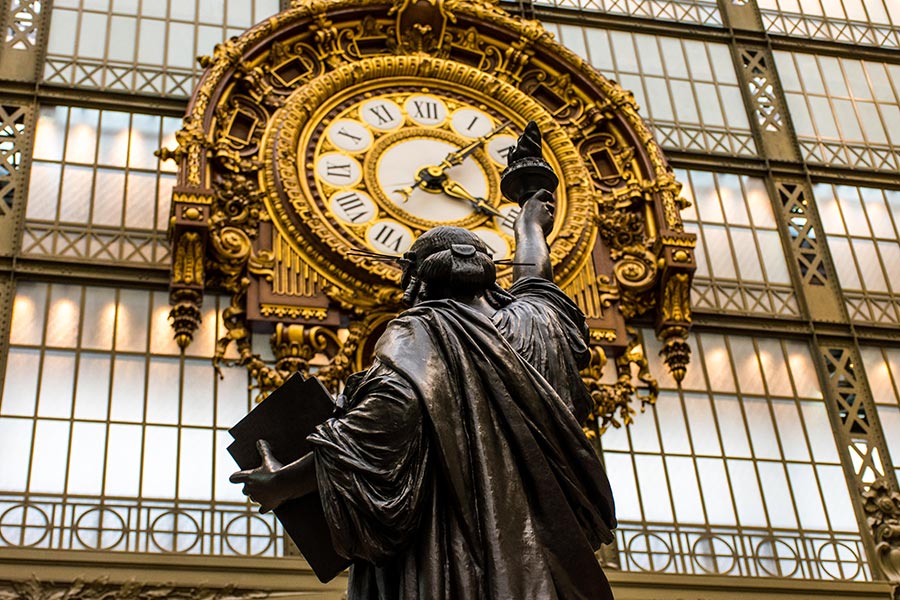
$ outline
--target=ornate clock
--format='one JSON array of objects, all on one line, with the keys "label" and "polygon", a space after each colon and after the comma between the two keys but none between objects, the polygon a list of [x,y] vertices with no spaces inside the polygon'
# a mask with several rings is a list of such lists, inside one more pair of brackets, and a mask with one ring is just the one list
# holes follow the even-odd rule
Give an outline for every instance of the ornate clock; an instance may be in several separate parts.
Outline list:
[{"label": "ornate clock", "polygon": [[[218,361],[233,343],[263,392],[280,383],[290,371],[315,369],[335,389],[350,372],[364,367],[382,325],[400,309],[399,267],[388,260],[372,260],[372,254],[400,256],[420,233],[442,223],[470,228],[486,242],[498,260],[513,256],[512,228],[519,207],[501,199],[499,174],[515,140],[529,120],[538,122],[544,137],[544,155],[559,176],[556,225],[549,238],[556,279],[588,315],[596,359],[587,377],[605,424],[615,413],[630,421],[631,363],[639,363],[642,380],[649,381],[639,339],[626,321],[656,309],[656,332],[664,342],[663,358],[678,380],[686,367],[694,236],[682,231],[678,183],[639,115],[632,97],[557,43],[536,23],[515,19],[490,2],[457,0],[363,0],[297,1],[292,8],[217,47],[212,57],[200,59],[207,70],[194,95],[175,151],[162,150],[161,156],[179,161],[179,181],[173,195],[172,318],[178,341],[186,346],[196,328],[203,288],[230,291],[233,302],[223,315],[229,334],[219,342]],[[275,363],[268,364],[251,350],[251,331],[270,332]],[[599,373],[609,357],[616,360],[620,385],[601,385]],[[508,283],[510,268],[499,267],[500,283]]]}]

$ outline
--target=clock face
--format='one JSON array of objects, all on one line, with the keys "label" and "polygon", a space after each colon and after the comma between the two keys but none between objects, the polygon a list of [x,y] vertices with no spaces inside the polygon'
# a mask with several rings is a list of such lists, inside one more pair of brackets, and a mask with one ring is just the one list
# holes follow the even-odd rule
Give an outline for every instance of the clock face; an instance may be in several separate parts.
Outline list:
[{"label": "clock face", "polygon": [[495,259],[511,258],[514,248],[513,225],[520,208],[501,197],[499,176],[520,132],[507,115],[474,99],[438,87],[402,86],[387,92],[363,91],[343,100],[310,128],[310,137],[301,136],[296,155],[307,157],[304,175],[317,211],[349,245],[384,254],[401,256],[421,233],[440,224],[470,228],[489,246]]}]

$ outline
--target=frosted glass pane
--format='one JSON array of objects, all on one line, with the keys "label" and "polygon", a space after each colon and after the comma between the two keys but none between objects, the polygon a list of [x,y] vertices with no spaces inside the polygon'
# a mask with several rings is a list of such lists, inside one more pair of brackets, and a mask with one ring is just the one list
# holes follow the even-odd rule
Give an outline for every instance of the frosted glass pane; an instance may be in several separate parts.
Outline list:
[{"label": "frosted glass pane", "polygon": [[835,435],[825,408],[821,403],[803,402],[801,408],[813,457],[816,462],[837,462],[838,458],[835,441]]},{"label": "frosted glass pane", "polygon": [[845,476],[842,469],[837,466],[828,466],[818,465],[816,469],[822,485],[827,510],[832,528],[837,531],[857,532],[859,528],[850,499]]},{"label": "frosted glass pane", "polygon": [[47,285],[22,281],[17,283],[16,292],[13,308],[10,336],[10,344],[40,345],[41,341],[44,320],[45,304],[47,293]]},{"label": "frosted glass pane", "polygon": [[718,439],[717,425],[709,398],[705,395],[685,393],[683,399],[691,432],[691,438],[695,455],[721,455],[721,450]]},{"label": "frosted glass pane", "polygon": [[127,164],[130,122],[131,118],[129,113],[113,111],[104,111],[102,116],[98,155],[98,164],[123,167]]},{"label": "frosted glass pane", "polygon": [[644,518],[649,521],[662,522],[671,522],[673,517],[668,486],[662,460],[660,456],[649,456],[635,455],[636,469],[644,514]]},{"label": "frosted glass pane", "polygon": [[828,242],[831,249],[831,253],[842,287],[851,290],[860,290],[861,287],[853,256],[851,252],[848,240],[836,237],[831,237]]},{"label": "frosted glass pane", "polygon": [[214,392],[214,371],[212,365],[207,361],[202,362],[186,360],[184,368],[184,388],[182,404],[182,423],[186,425],[212,426],[213,420]]},{"label": "frosted glass pane", "polygon": [[172,191],[176,182],[176,178],[161,174],[157,182],[158,184],[157,201],[156,222],[155,227],[157,230],[166,231],[169,215],[169,206],[172,196]]},{"label": "frosted glass pane", "polygon": [[149,295],[148,291],[121,289],[119,297],[119,302],[116,321],[116,350],[124,351],[145,352],[147,343],[147,331],[149,311]]},{"label": "frosted glass pane", "polygon": [[159,116],[143,114],[133,114],[129,148],[129,166],[133,168],[150,169],[155,169],[159,159],[152,154],[158,148],[161,122]]},{"label": "frosted glass pane", "polygon": [[801,526],[805,529],[827,529],[828,525],[826,519],[819,488],[812,466],[806,465],[789,464],[787,468],[790,478],[792,490],[797,504]]},{"label": "frosted glass pane", "polygon": [[885,440],[887,444],[890,455],[895,465],[900,459],[900,411],[897,407],[879,406],[877,410],[883,428]]},{"label": "frosted glass pane", "polygon": [[50,32],[48,44],[48,52],[52,54],[74,55],[78,16],[76,11],[66,10],[62,10],[55,5],[51,15]]},{"label": "frosted glass pane", "polygon": [[26,491],[29,465],[31,454],[31,444],[33,423],[32,419],[0,418],[0,454],[3,458],[4,464],[0,472],[0,489],[13,492]]},{"label": "frosted glass pane", "polygon": [[37,160],[43,159],[48,160],[61,160],[62,156],[68,111],[65,107],[55,106],[42,106],[36,127],[33,158]]},{"label": "frosted glass pane", "polygon": [[765,527],[767,523],[756,475],[753,465],[750,461],[734,460],[727,460],[728,470],[733,492],[733,499],[737,508],[738,520],[742,526],[758,526]]},{"label": "frosted glass pane", "polygon": [[[697,81],[712,81],[713,79],[711,66],[706,51],[706,46],[703,42],[691,41],[686,40],[683,42],[687,56],[687,61],[691,74],[691,78]],[[720,46],[719,49],[723,51],[728,52],[727,48]]]},{"label": "frosted glass pane", "polygon": [[51,417],[66,418],[70,417],[72,411],[74,384],[75,358],[73,354],[51,351],[47,351],[44,356],[44,361],[40,389],[37,415],[44,417]]},{"label": "frosted glass pane", "polygon": [[869,225],[856,188],[845,186],[837,186],[835,189],[839,207],[841,211],[848,233],[852,236],[863,236],[868,237],[870,233]]},{"label": "frosted glass pane", "polygon": [[637,419],[630,428],[631,441],[633,449],[640,452],[651,452],[656,453],[660,452],[660,448],[657,427],[657,419],[655,411],[648,410]]},{"label": "frosted glass pane", "polygon": [[121,61],[130,63],[135,60],[135,56],[136,48],[134,43],[137,29],[137,19],[133,17],[115,15],[111,19],[111,24],[109,32],[109,47],[107,56],[110,61]]},{"label": "frosted glass pane", "polygon": [[186,355],[207,357],[212,356],[214,352],[217,337],[216,324],[217,320],[216,307],[210,306],[205,302],[204,304],[201,325],[195,333],[193,342],[185,351]]},{"label": "frosted glass pane", "polygon": [[693,460],[686,457],[675,457],[669,456],[665,458],[671,489],[671,495],[675,508],[676,523],[704,523],[703,503],[701,497]]},{"label": "frosted glass pane", "polygon": [[701,116],[700,122],[707,124],[721,127],[725,125],[725,121],[717,90],[717,86],[712,84],[695,83],[695,92],[699,101],[699,109]]},{"label": "frosted glass pane", "polygon": [[756,227],[775,228],[776,225],[770,199],[763,180],[755,177],[743,177],[746,201],[752,222]]},{"label": "frosted glass pane", "polygon": [[[216,409],[217,421],[216,425],[220,427],[231,427],[249,412],[249,405],[247,388],[248,378],[245,368],[224,368],[222,372],[223,378],[217,381],[217,400]],[[605,447],[608,434],[607,434],[602,440]]]},{"label": "frosted glass pane", "polygon": [[213,480],[215,499],[221,502],[246,502],[246,498],[241,492],[241,486],[229,483],[229,475],[238,470],[238,467],[227,451],[227,446],[234,441],[226,431],[215,431],[215,476]]},{"label": "frosted glass pane", "polygon": [[714,398],[714,403],[726,456],[743,457],[751,456],[750,449],[739,401],[734,397],[724,397],[718,396]]},{"label": "frosted glass pane", "polygon": [[[629,451],[631,449],[628,432],[628,428],[624,427],[614,427],[610,426],[601,438],[600,442],[604,451]],[[219,423],[223,425],[226,423]],[[221,394],[221,385],[220,392]]]},{"label": "frosted glass pane", "polygon": [[722,336],[705,334],[701,336],[706,373],[709,379],[709,390],[731,392],[735,391],[735,382],[730,362],[730,358]]},{"label": "frosted glass pane", "polygon": [[655,98],[654,102],[647,106],[647,110],[651,118],[656,120],[669,121],[675,120],[675,115],[666,80],[660,77],[646,77],[643,82],[646,87],[648,97]]},{"label": "frosted glass pane", "polygon": [[153,423],[177,424],[179,416],[180,367],[178,358],[160,358],[150,357],[150,370],[148,383],[146,421]]},{"label": "frosted glass pane", "polygon": [[885,202],[885,198],[882,191],[871,188],[859,188],[860,195],[862,196],[864,205],[871,229],[875,237],[879,237],[897,240],[897,233],[894,228],[891,216],[887,206]]},{"label": "frosted glass pane", "polygon": [[791,280],[784,254],[780,236],[777,231],[758,230],[755,231],[762,254],[762,264],[766,273],[766,279],[771,283],[790,284]]},{"label": "frosted glass pane", "polygon": [[708,519],[710,524],[725,525],[736,525],[737,523],[731,497],[730,488],[723,461],[719,459],[702,459],[697,459],[697,469]]},{"label": "frosted glass pane", "polygon": [[141,454],[143,433],[141,426],[112,424],[109,428],[106,462],[105,494],[115,496],[135,497],[138,495],[141,469]]},{"label": "frosted glass pane", "polygon": [[640,521],[643,517],[641,511],[633,465],[629,456],[625,454],[614,452],[606,452],[603,457],[608,476],[610,480],[616,504],[616,514],[618,519],[625,521]]},{"label": "frosted glass pane", "polygon": [[750,338],[733,336],[730,340],[730,346],[737,373],[737,377],[742,393],[764,394],[765,390],[758,357],[756,351]]},{"label": "frosted glass pane", "polygon": [[69,165],[65,167],[59,203],[59,220],[63,222],[78,223],[88,222],[93,188],[93,170],[88,167]]},{"label": "frosted glass pane", "polygon": [[227,0],[227,23],[232,26],[236,26],[247,27],[253,24],[252,8],[251,3],[244,0]]},{"label": "frosted glass pane", "polygon": [[38,420],[36,424],[29,491],[34,492],[59,494],[63,492],[65,488],[66,465],[70,429],[68,422]]},{"label": "frosted glass pane", "polygon": [[179,471],[178,498],[203,500],[211,498],[213,470],[213,431],[209,430],[183,429],[181,433],[181,445]]},{"label": "frosted glass pane", "polygon": [[56,220],[61,177],[61,167],[55,164],[35,163],[32,167],[31,171],[28,200],[25,214],[28,219],[45,220]]},{"label": "frosted glass pane", "polygon": [[725,227],[710,225],[703,225],[703,232],[711,273],[717,278],[725,278],[736,279],[737,275],[732,256],[732,245]]},{"label": "frosted glass pane", "polygon": [[152,313],[150,337],[150,352],[157,354],[179,354],[180,350],[174,340],[173,334],[168,317],[171,308],[168,304],[166,293],[154,292],[152,299],[154,307]]},{"label": "frosted glass pane", "polygon": [[743,403],[747,425],[753,445],[754,455],[759,458],[781,459],[778,447],[778,440],[775,433],[770,413],[769,401],[765,399],[749,398],[744,398]]},{"label": "frosted glass pane", "polygon": [[672,98],[679,99],[675,106],[676,113],[679,121],[685,123],[699,124],[701,122],[694,98],[692,86],[689,82],[676,80],[670,80],[671,94]]},{"label": "frosted glass pane", "polygon": [[111,415],[112,420],[139,422],[143,421],[144,407],[145,361],[144,357],[118,356],[115,360],[113,378],[113,393],[111,401]]},{"label": "frosted glass pane", "polygon": [[798,410],[793,400],[772,400],[772,408],[785,460],[809,461],[810,457],[806,444],[806,437]]},{"label": "frosted glass pane", "polygon": [[102,494],[106,435],[106,425],[97,423],[87,423],[75,422],[72,428],[72,440],[69,467],[67,492],[73,494],[98,495]]},{"label": "frosted glass pane", "polygon": [[52,347],[75,348],[78,341],[78,329],[80,313],[81,286],[55,284],[51,288],[49,310],[47,320],[46,345]]},{"label": "frosted glass pane", "polygon": [[[152,19],[141,19],[139,27],[138,62],[143,64],[156,65],[160,66],[164,64],[163,56],[165,47],[162,41],[166,39],[165,34],[165,22]],[[145,10],[157,3],[151,2],[143,2],[141,7]]]},{"label": "frosted glass pane", "polygon": [[68,136],[67,135],[65,162],[73,162],[91,165],[95,163],[95,157],[99,116],[99,110],[72,107],[70,110]]},{"label": "frosted glass pane", "polygon": [[844,223],[838,200],[833,192],[833,187],[826,185],[818,185],[814,187],[814,195],[816,199],[824,229],[827,233],[846,234]]},{"label": "frosted glass pane", "polygon": [[103,288],[88,286],[85,290],[85,300],[84,321],[82,331],[82,347],[91,349],[106,350],[112,349],[113,333],[115,325],[116,305],[115,290],[111,288]]},{"label": "frosted glass pane", "polygon": [[660,431],[663,442],[664,453],[669,454],[677,453],[682,454],[690,454],[691,450],[682,408],[678,395],[671,393],[661,392],[657,403],[655,407],[657,419],[660,425]]},{"label": "frosted glass pane", "polygon": [[[133,172],[128,175],[128,199],[126,212],[125,225],[130,228],[147,229],[153,229],[156,224],[155,214],[157,203],[157,179],[155,174]],[[171,201],[171,196],[168,196],[167,202]],[[168,206],[166,212],[168,216]]]},{"label": "frosted glass pane", "polygon": [[0,402],[0,414],[7,415],[34,416],[36,404],[38,376],[41,355],[39,350],[11,348],[8,354],[6,373],[4,382],[2,402]]},{"label": "frosted glass pane", "polygon": [[209,23],[225,23],[225,15],[224,11],[226,2],[222,2],[221,0],[199,0],[198,16],[201,21]]},{"label": "frosted glass pane", "polygon": [[171,22],[169,25],[168,48],[167,58],[169,66],[179,67],[188,69],[192,68],[195,55],[194,46],[194,35],[193,26],[179,23]]},{"label": "frosted glass pane", "polygon": [[762,282],[764,279],[755,240],[753,233],[750,229],[733,227],[730,232],[737,259],[739,278],[745,281]]},{"label": "frosted glass pane", "polygon": [[863,347],[860,350],[863,363],[868,380],[873,399],[877,403],[896,403],[896,398],[894,388],[894,384],[888,364],[885,360],[880,349]]},{"label": "frosted glass pane", "polygon": [[78,56],[86,58],[102,59],[104,57],[106,36],[102,34],[108,30],[107,15],[86,12],[82,12],[81,16],[79,44],[78,47]]},{"label": "frosted glass pane", "polygon": [[797,522],[794,512],[794,507],[783,464],[761,462],[757,464],[770,522],[772,527],[797,528]]},{"label": "frosted glass pane", "polygon": [[750,225],[750,220],[741,184],[741,178],[736,175],[722,174],[717,176],[719,186],[719,193],[724,215],[728,223],[734,225]]},{"label": "frosted glass pane", "polygon": [[874,243],[868,240],[853,239],[852,244],[865,286],[867,291],[887,292],[888,290],[882,269],[882,265],[875,248]]},{"label": "frosted glass pane", "polygon": [[178,439],[177,434],[178,430],[173,427],[166,427],[148,426],[145,430],[145,439],[142,484],[142,493],[143,497],[160,498],[174,498],[176,489],[175,480],[177,469]]},{"label": "frosted glass pane", "polygon": [[96,189],[93,199],[93,206],[91,222],[98,225],[121,226],[122,222],[122,212],[125,196],[125,174],[119,171],[104,169],[99,169],[96,173]]},{"label": "frosted glass pane", "polygon": [[886,272],[886,278],[890,285],[891,291],[895,294],[900,293],[900,244],[896,241],[885,242],[881,241],[876,243]]},{"label": "frosted glass pane", "polygon": [[775,340],[762,338],[757,340],[759,358],[769,395],[793,396],[794,392],[780,342]]},{"label": "frosted glass pane", "polygon": [[106,420],[108,413],[110,392],[109,385],[111,361],[109,355],[104,354],[82,353],[79,361],[74,414],[75,418],[82,419]]}]

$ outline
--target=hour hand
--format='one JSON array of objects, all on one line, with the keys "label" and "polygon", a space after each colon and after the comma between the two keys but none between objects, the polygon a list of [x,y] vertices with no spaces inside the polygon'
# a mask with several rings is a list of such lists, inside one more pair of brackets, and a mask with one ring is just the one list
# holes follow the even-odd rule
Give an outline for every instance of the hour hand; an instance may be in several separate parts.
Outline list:
[{"label": "hour hand", "polygon": [[449,179],[444,179],[442,186],[442,191],[449,196],[466,201],[472,205],[476,211],[503,218],[504,216],[501,212],[486,202],[483,198],[475,197],[462,186],[458,183]]}]

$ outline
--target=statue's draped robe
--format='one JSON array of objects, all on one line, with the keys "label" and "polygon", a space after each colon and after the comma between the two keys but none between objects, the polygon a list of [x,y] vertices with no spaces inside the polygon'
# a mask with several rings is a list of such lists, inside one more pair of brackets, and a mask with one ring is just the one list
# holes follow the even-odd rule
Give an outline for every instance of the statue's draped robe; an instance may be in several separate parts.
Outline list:
[{"label": "statue's draped robe", "polygon": [[312,435],[320,493],[337,551],[354,560],[347,599],[541,599],[612,598],[609,587],[593,553],[601,543],[610,543],[615,522],[612,497],[605,473],[573,413],[584,413],[589,399],[577,371],[587,357],[586,330],[582,313],[553,283],[531,278],[518,281],[510,291],[516,299],[490,318],[453,299],[423,302],[391,322],[377,345],[375,365],[349,391],[349,408],[344,416],[327,421]]}]

